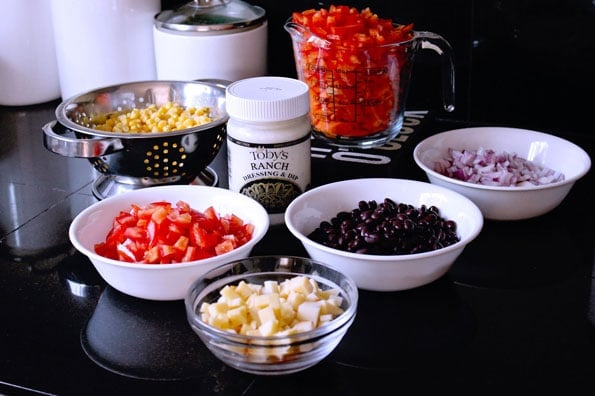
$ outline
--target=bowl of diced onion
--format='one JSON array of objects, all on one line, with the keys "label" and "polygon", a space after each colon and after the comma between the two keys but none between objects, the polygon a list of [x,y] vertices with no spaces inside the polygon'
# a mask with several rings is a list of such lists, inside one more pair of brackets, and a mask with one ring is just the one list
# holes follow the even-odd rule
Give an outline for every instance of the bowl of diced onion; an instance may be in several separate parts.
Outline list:
[{"label": "bowl of diced onion", "polygon": [[587,173],[591,166],[591,160],[588,154],[579,146],[567,140],[550,134],[531,130],[503,127],[473,127],[446,131],[426,138],[416,146],[413,153],[414,161],[424,172],[431,183],[451,189],[467,197],[477,204],[486,219],[497,220],[522,220],[544,215],[559,206],[577,181]]},{"label": "bowl of diced onion", "polygon": [[289,374],[305,370],[317,364],[327,357],[341,341],[353,322],[357,313],[358,291],[355,281],[332,266],[308,258],[291,256],[254,256],[224,264],[207,272],[193,283],[185,299],[187,318],[192,328],[212,353],[224,363],[237,370],[253,374],[271,376]]}]

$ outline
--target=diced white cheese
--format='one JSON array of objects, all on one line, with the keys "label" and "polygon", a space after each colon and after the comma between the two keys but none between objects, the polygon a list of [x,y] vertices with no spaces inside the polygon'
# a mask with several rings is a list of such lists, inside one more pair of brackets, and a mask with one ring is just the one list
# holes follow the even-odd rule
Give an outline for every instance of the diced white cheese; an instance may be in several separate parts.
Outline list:
[{"label": "diced white cheese", "polygon": [[203,303],[198,310],[202,320],[218,328],[244,335],[258,335],[275,336],[289,335],[314,329],[330,321],[343,312],[341,305],[343,300],[338,290],[334,289],[322,290],[314,279],[303,276],[298,276],[279,282],[271,280],[258,285],[241,281],[235,286],[231,285],[223,287],[216,302],[210,303]]},{"label": "diced white cheese", "polygon": [[277,281],[265,281],[264,284],[262,291],[263,294],[274,294],[272,293],[278,294],[279,292],[279,286]]},{"label": "diced white cheese", "polygon": [[272,319],[262,323],[258,330],[259,330],[261,336],[270,336],[274,335],[277,331],[278,327],[278,322],[276,319]]},{"label": "diced white cheese", "polygon": [[227,313],[230,325],[233,328],[241,327],[243,324],[248,322],[248,311],[247,306],[243,305],[229,310]]},{"label": "diced white cheese", "polygon": [[226,303],[224,302],[218,302],[214,303],[209,306],[207,311],[210,316],[216,316],[219,314],[224,314],[228,311],[228,307]]},{"label": "diced white cheese", "polygon": [[231,286],[227,285],[220,291],[221,297],[223,297],[226,304],[230,307],[237,307],[243,304],[243,299],[241,295],[237,292],[236,288]]},{"label": "diced white cheese", "polygon": [[292,330],[296,333],[298,333],[312,330],[316,328],[316,327],[312,321],[300,321],[295,324],[292,328]]},{"label": "diced white cheese", "polygon": [[260,323],[263,324],[270,321],[276,321],[277,319],[274,312],[273,308],[270,306],[266,306],[258,311],[258,318]]},{"label": "diced white cheese", "polygon": [[284,323],[292,323],[296,316],[296,311],[292,305],[289,302],[285,301],[286,302],[282,302],[280,307],[279,314],[279,319]]},{"label": "diced white cheese", "polygon": [[254,293],[252,288],[243,280],[239,282],[239,283],[235,289],[237,294],[241,295],[244,300],[245,300],[251,295]]},{"label": "diced white cheese", "polygon": [[290,291],[289,295],[287,297],[287,302],[297,311],[298,307],[306,300],[306,298],[304,294],[298,292]]},{"label": "diced white cheese", "polygon": [[314,301],[306,301],[299,305],[297,313],[297,319],[301,321],[309,321],[313,323],[315,327],[318,325],[318,319],[320,315],[321,306],[318,302]]},{"label": "diced white cheese", "polygon": [[313,291],[314,289],[312,285],[309,281],[307,277],[302,276],[298,276],[293,278],[289,279],[289,286],[290,290],[307,295]]}]

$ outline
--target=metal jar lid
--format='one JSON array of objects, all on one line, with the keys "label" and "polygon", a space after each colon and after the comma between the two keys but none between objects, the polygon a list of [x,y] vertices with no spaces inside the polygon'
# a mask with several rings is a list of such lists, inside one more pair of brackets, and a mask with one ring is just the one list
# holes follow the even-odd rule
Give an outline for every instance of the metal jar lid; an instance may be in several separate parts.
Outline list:
[{"label": "metal jar lid", "polygon": [[165,10],[156,15],[154,23],[157,29],[174,33],[211,34],[215,33],[219,34],[236,33],[240,31],[253,29],[265,23],[266,19],[265,10],[258,6],[252,5],[240,0],[195,0],[182,6],[176,10]]}]

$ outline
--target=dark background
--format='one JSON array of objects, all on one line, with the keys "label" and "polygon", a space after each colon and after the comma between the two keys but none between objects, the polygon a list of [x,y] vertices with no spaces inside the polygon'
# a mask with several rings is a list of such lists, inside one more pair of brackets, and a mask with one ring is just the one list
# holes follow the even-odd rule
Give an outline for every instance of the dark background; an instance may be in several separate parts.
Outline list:
[{"label": "dark background", "polygon": [[[414,23],[415,29],[432,31],[441,35],[450,42],[455,54],[456,80],[456,110],[450,114],[442,110],[440,63],[435,53],[423,50],[417,57],[407,104],[419,108],[427,108],[436,112],[435,117],[529,128],[555,133],[562,131],[592,135],[590,116],[594,104],[593,95],[595,88],[595,4],[590,0],[380,0],[359,1],[332,2],[362,8],[366,6],[383,18],[389,18],[398,23]],[[302,11],[309,8],[319,8],[326,3],[303,0],[253,0],[248,3],[261,6],[266,10],[269,27],[269,48],[268,65],[269,75],[296,77],[289,34],[283,29],[283,24],[293,11]],[[188,1],[162,0],[162,9],[175,9]]]}]

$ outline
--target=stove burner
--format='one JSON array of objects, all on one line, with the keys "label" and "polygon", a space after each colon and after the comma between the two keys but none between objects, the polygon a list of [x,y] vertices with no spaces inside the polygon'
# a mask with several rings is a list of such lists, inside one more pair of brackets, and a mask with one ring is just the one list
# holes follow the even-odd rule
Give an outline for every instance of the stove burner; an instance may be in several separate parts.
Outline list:
[{"label": "stove burner", "polygon": [[[93,183],[92,189],[93,195],[99,200],[100,200],[126,192],[146,187],[148,186],[144,185],[119,183],[114,176],[102,175]],[[211,167],[207,167],[189,184],[192,185],[217,186],[219,181],[217,173]]]}]

